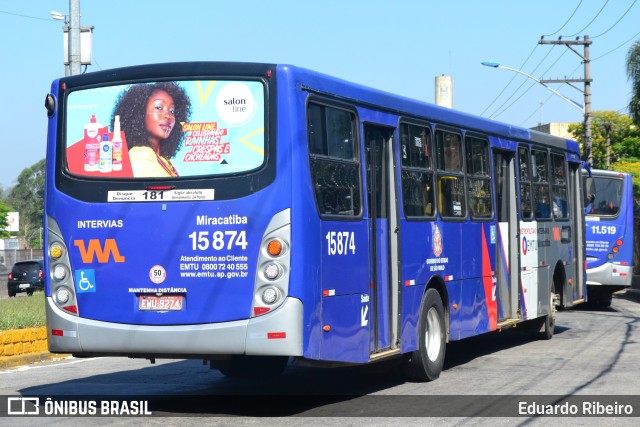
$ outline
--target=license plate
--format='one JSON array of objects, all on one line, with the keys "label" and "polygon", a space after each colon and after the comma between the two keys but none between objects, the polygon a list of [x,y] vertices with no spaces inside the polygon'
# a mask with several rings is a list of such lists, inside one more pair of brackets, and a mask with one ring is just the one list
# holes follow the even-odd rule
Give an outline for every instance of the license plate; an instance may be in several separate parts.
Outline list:
[{"label": "license plate", "polygon": [[21,289],[26,289],[30,287],[30,284],[26,283],[22,283],[24,284],[20,284],[19,287]]},{"label": "license plate", "polygon": [[146,311],[180,311],[183,307],[183,297],[180,295],[166,295],[162,296],[144,295],[139,296],[139,309]]}]

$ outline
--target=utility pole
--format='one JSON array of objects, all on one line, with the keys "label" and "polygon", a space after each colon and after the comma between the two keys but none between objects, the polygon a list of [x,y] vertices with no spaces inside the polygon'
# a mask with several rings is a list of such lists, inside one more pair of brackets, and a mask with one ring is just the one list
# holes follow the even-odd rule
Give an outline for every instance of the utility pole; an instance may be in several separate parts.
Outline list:
[{"label": "utility pole", "polygon": [[69,13],[70,17],[69,36],[69,51],[69,63],[70,75],[75,75],[80,74],[81,66],[80,32],[80,0],[69,0]]},{"label": "utility pole", "polygon": [[[591,84],[592,80],[590,76],[590,52],[589,47],[592,42],[589,39],[589,35],[584,35],[582,42],[578,37],[574,41],[558,39],[559,40],[544,40],[542,37],[538,44],[564,45],[582,58],[584,66],[584,79],[568,79],[546,80],[539,80],[543,83],[566,83],[580,91],[584,94],[584,124],[583,145],[584,149],[583,158],[588,164],[592,165],[592,146],[591,115]],[[582,54],[572,47],[575,45],[582,45],[584,48],[584,53]],[[584,91],[578,88],[570,83],[584,83]]]},{"label": "utility pole", "polygon": [[608,122],[604,122],[606,123],[602,123],[602,126],[605,130],[606,140],[605,138],[606,144],[606,170],[610,170],[610,164],[611,152],[610,148],[611,142],[611,137],[612,123]]}]

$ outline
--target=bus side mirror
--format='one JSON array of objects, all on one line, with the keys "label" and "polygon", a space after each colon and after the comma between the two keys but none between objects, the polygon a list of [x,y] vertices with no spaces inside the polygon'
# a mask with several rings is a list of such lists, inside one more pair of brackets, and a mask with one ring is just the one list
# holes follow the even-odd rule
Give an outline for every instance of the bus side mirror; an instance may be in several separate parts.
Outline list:
[{"label": "bus side mirror", "polygon": [[55,111],[55,100],[52,94],[47,94],[45,98],[45,109],[46,107],[48,117],[52,117]]}]

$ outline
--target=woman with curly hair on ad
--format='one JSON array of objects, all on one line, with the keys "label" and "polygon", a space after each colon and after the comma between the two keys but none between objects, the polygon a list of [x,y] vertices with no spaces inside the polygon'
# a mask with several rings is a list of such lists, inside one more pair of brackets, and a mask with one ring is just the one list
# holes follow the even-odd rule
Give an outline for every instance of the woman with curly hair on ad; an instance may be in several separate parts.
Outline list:
[{"label": "woman with curly hair on ad", "polygon": [[129,155],[134,177],[174,177],[179,175],[169,159],[174,157],[182,145],[184,134],[179,127],[181,122],[188,122],[191,114],[191,102],[183,89],[174,82],[157,82],[159,83],[134,85],[121,94],[112,113],[111,119],[112,127],[116,116],[120,116],[120,124],[126,138],[129,149]]}]

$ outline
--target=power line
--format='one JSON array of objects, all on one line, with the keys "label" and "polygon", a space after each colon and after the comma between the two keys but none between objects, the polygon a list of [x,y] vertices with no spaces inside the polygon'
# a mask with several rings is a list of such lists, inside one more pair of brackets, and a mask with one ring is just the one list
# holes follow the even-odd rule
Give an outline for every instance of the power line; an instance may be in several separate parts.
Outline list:
[{"label": "power line", "polygon": [[604,54],[591,60],[592,62],[596,60],[600,59],[605,56],[617,50],[625,45],[631,41],[639,35],[640,35],[640,32],[638,32],[626,41],[621,44],[615,48]]},{"label": "power line", "polygon": [[546,37],[554,35],[558,33],[565,27],[575,14],[576,12],[579,8],[582,3],[583,0],[580,0],[580,1],[573,12],[567,20],[559,29],[552,33],[547,35],[543,35],[543,37]]},{"label": "power line", "polygon": [[24,15],[11,12],[5,11],[0,10],[0,13],[3,13],[9,15],[32,19],[48,21],[49,22],[56,22],[49,18],[43,18],[32,16]]},{"label": "power line", "polygon": [[615,27],[627,14],[632,7],[634,6],[637,1],[638,0],[634,0],[633,2],[620,18],[608,29],[602,33],[592,37],[590,38],[594,39],[601,36],[605,34]]},{"label": "power line", "polygon": [[574,34],[567,36],[568,37],[573,37],[581,33],[592,24],[595,20],[600,14],[606,6],[608,4],[609,0],[607,0],[600,10],[599,11],[589,23],[583,28]]},{"label": "power line", "polygon": [[545,104],[554,96],[553,92],[545,101],[541,102],[540,106],[535,109],[529,116],[520,123],[520,126],[524,126],[525,123],[535,114],[541,109],[543,108],[544,104]]},{"label": "power line", "polygon": [[[511,100],[522,87],[527,82],[524,80],[503,103],[497,108],[494,111],[489,117],[491,118],[496,117],[503,113],[507,109],[500,111],[504,106],[506,104]],[[532,75],[550,54],[553,50],[552,48],[541,60],[538,64],[530,73]],[[516,77],[514,74],[510,82]],[[528,88],[523,94],[528,91]],[[524,67],[521,66],[520,69]],[[521,95],[518,99],[520,99]]]},{"label": "power line", "polygon": [[[512,105],[523,97],[535,84],[530,85],[523,93],[510,104],[506,107],[500,111],[499,111],[509,100],[515,96],[518,91],[528,80],[523,80],[523,82],[514,92],[490,117],[491,118],[497,117],[502,114],[509,109]],[[553,51],[553,47],[545,56],[536,67],[530,74],[533,74],[542,63],[549,55]],[[566,52],[565,50],[551,65],[545,72],[545,73],[559,61],[564,55]]]}]

